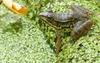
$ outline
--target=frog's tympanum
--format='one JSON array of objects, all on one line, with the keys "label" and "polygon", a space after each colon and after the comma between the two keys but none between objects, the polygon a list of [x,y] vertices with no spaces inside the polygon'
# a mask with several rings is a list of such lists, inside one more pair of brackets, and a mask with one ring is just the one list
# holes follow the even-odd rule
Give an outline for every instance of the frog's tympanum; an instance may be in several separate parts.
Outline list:
[{"label": "frog's tympanum", "polygon": [[93,23],[90,19],[91,14],[89,10],[81,6],[77,5],[71,5],[70,8],[71,6],[71,11],[67,12],[64,12],[58,13],[50,11],[46,12],[42,12],[39,14],[40,16],[43,20],[44,21],[55,28],[57,30],[58,30],[57,34],[58,34],[60,35],[56,35],[55,41],[57,41],[55,43],[56,53],[59,53],[61,49],[61,40],[62,42],[60,34],[62,32],[58,33],[59,31],[59,30],[64,28],[66,29],[70,28],[68,29],[71,29],[70,33],[71,31],[70,37],[71,35],[71,40],[75,42],[77,40],[84,35],[89,31]]}]

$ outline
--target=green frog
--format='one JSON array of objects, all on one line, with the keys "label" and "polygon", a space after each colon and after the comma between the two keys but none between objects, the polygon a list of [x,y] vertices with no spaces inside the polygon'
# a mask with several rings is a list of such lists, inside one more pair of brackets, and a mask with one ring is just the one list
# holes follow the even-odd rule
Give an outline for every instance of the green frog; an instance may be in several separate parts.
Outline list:
[{"label": "green frog", "polygon": [[71,5],[70,7],[71,11],[64,12],[58,13],[51,11],[45,12],[41,12],[39,15],[44,22],[45,22],[56,29],[57,30],[57,34],[58,34],[60,35],[56,35],[55,42],[56,52],[59,53],[61,49],[61,45],[60,45],[62,40],[60,39],[62,39],[61,34],[62,33],[58,31],[64,28],[65,29],[70,29],[71,31],[70,30],[71,35],[70,33],[71,39],[71,40],[75,42],[76,41],[81,37],[86,34],[87,34],[91,27],[92,27],[93,23],[90,19],[91,13],[89,10],[79,5]]}]

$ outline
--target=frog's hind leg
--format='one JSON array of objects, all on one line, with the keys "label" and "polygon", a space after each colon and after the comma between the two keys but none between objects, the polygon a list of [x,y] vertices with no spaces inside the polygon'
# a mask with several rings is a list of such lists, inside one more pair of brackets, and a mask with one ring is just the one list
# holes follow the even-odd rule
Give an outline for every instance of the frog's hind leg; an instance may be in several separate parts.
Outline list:
[{"label": "frog's hind leg", "polygon": [[71,39],[74,43],[76,41],[81,37],[86,34],[87,34],[91,27],[93,23],[93,22],[89,20],[87,21],[78,21],[74,26],[71,33]]},{"label": "frog's hind leg", "polygon": [[78,5],[71,5],[71,9],[76,12],[79,13],[79,12],[84,13],[88,12],[90,11],[82,6]]}]

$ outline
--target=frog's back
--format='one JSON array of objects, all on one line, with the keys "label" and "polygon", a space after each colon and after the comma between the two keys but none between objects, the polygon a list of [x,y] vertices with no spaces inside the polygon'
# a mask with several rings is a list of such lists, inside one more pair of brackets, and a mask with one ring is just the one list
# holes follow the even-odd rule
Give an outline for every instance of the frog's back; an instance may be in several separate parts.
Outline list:
[{"label": "frog's back", "polygon": [[60,22],[67,22],[72,18],[72,14],[70,13],[57,13],[53,15],[54,20]]}]

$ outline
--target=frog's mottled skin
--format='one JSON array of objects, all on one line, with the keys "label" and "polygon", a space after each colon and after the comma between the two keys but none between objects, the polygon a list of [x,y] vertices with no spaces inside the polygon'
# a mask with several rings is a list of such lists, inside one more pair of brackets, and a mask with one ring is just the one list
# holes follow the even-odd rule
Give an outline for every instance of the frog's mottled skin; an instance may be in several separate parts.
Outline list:
[{"label": "frog's mottled skin", "polygon": [[[72,23],[77,21],[73,21],[73,18],[71,13],[66,12],[66,13],[53,13],[53,12],[42,12],[42,13],[40,13],[40,15],[44,21],[48,23],[49,25],[53,26],[54,28],[59,29],[59,28],[69,28],[71,24],[72,25]],[[73,21],[73,22],[72,22]]]},{"label": "frog's mottled skin", "polygon": [[[90,29],[93,23],[90,19],[90,15],[91,15],[90,11],[85,8],[81,6],[75,5],[71,5],[71,10],[73,11],[62,13],[57,13],[48,11],[50,12],[44,12],[40,13],[41,18],[46,22],[52,26],[57,30],[64,28],[67,29],[67,28],[71,29],[71,35],[70,33],[71,37],[71,40],[74,41],[78,40],[81,36],[85,35]],[[57,37],[55,38],[59,40],[56,40],[56,43],[54,44],[58,43],[56,44],[61,44],[61,41],[59,37]],[[57,45],[55,46],[57,50],[58,53],[58,50],[60,51],[59,47],[60,49],[61,45]],[[57,35],[55,36],[59,36],[61,35]],[[58,46],[58,49],[57,48]]]}]

